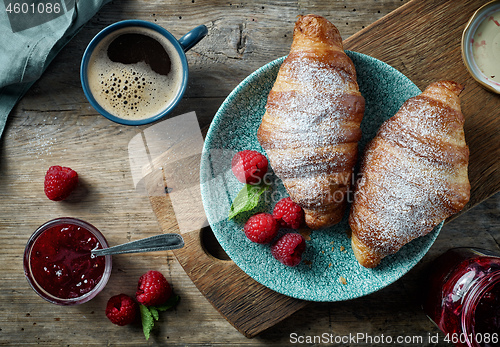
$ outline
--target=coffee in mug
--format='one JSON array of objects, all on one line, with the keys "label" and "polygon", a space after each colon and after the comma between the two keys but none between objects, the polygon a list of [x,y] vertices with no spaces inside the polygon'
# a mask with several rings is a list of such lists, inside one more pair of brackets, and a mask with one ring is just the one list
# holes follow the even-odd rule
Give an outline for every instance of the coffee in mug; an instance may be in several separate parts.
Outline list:
[{"label": "coffee in mug", "polygon": [[92,106],[109,119],[123,124],[136,125],[149,123],[162,117],[173,109],[183,96],[187,83],[188,69],[185,52],[193,46],[207,34],[207,28],[203,25],[194,29],[177,41],[168,31],[157,25],[149,22],[137,20],[129,20],[116,23],[106,28],[97,35],[88,46],[82,60],[81,75],[83,89]]},{"label": "coffee in mug", "polygon": [[171,43],[165,38],[151,29],[138,27],[126,27],[111,34],[98,44],[90,58],[87,71],[90,90],[96,101],[108,112],[120,118],[134,120],[150,118],[165,109],[175,97],[179,91],[182,80],[182,67],[180,57]]}]

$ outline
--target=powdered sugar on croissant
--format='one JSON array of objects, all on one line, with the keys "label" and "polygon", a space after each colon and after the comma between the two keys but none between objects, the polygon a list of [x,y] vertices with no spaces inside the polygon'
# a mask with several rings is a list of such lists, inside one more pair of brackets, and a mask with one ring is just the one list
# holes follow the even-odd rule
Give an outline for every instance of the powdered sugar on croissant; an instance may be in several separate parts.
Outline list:
[{"label": "powdered sugar on croissant", "polygon": [[354,65],[343,49],[341,37],[336,27],[320,15],[299,16],[294,29],[294,37],[290,53],[281,66],[275,83],[268,97],[265,113],[258,131],[258,140],[268,155],[273,170],[282,181],[291,199],[304,208],[307,225],[315,230],[340,222],[346,206],[346,195],[352,180],[352,173],[357,157],[357,143],[361,136],[360,124],[363,117],[365,102],[359,91]]},{"label": "powdered sugar on croissant", "polygon": [[364,267],[376,267],[384,256],[395,253],[404,245],[414,239],[430,232],[435,226],[448,217],[460,211],[469,200],[470,186],[467,173],[469,152],[465,139],[463,127],[465,117],[461,114],[459,95],[464,87],[452,81],[439,81],[428,86],[422,94],[406,101],[397,113],[382,125],[377,135],[366,148],[360,172],[361,178],[357,186],[349,220],[352,231],[352,245],[356,258]]}]

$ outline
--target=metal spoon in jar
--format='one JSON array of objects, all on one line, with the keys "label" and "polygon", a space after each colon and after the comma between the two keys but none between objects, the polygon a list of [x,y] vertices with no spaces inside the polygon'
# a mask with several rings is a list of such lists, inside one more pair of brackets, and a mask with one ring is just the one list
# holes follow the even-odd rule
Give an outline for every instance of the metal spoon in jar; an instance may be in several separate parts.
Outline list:
[{"label": "metal spoon in jar", "polygon": [[91,251],[91,254],[95,256],[102,256],[106,255],[130,253],[150,252],[157,251],[178,249],[184,247],[184,241],[181,235],[177,234],[167,233],[133,241],[123,244],[107,248],[99,249],[95,249]]}]

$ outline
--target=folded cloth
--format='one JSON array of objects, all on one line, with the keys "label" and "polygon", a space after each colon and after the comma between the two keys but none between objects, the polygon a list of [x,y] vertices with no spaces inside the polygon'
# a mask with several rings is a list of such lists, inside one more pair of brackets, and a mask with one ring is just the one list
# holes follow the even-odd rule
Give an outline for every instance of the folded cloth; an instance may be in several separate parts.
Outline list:
[{"label": "folded cloth", "polygon": [[26,0],[19,2],[15,0],[2,0],[0,4],[0,138],[8,116],[14,106],[40,76],[60,50],[99,9],[110,0],[54,0],[50,1]]}]

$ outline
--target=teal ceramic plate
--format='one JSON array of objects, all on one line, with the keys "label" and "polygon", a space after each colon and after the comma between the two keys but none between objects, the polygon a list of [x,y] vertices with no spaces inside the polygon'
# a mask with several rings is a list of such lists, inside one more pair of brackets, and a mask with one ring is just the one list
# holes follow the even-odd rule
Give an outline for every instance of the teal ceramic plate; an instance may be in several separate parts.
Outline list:
[{"label": "teal ceramic plate", "polygon": [[[342,222],[331,228],[310,232],[302,263],[295,267],[286,267],[272,257],[269,245],[254,244],[245,237],[242,227],[250,215],[257,212],[272,212],[275,203],[287,194],[280,180],[273,173],[270,177],[273,189],[271,193],[265,195],[256,210],[229,221],[227,217],[231,203],[243,186],[233,175],[231,169],[231,158],[238,150],[251,149],[264,153],[257,140],[256,133],[264,113],[268,95],[284,57],[282,57],[258,69],[235,88],[220,107],[207,133],[201,160],[201,188],[203,203],[209,223],[217,239],[230,258],[246,273],[258,282],[275,291],[295,298],[312,301],[340,301],[360,297],[376,291],[394,282],[411,269],[426,253],[438,236],[442,223],[430,233],[407,244],[396,254],[385,258],[376,269],[364,269],[354,257],[346,231],[348,230],[347,213]],[[421,93],[417,86],[397,70],[374,58],[355,52],[347,52],[355,64],[360,90],[366,100],[366,108],[362,125],[363,137],[359,144],[361,154],[367,142],[374,137],[381,124],[395,114],[405,100]]]}]

